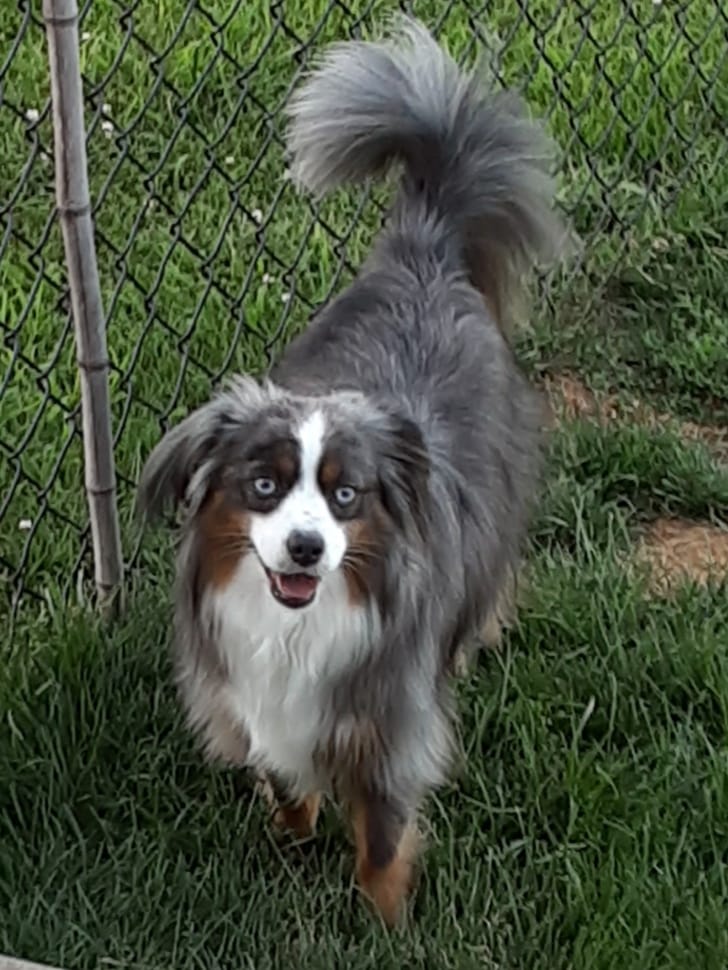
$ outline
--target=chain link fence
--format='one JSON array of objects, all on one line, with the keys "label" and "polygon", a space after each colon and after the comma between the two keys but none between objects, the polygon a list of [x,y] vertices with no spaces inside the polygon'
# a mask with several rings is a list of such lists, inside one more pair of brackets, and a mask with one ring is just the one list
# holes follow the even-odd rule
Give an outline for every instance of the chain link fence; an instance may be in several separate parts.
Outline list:
[{"label": "chain link fence", "polygon": [[[89,0],[81,13],[80,33],[91,194],[111,366],[110,389],[125,562],[133,566],[143,553],[131,513],[134,485],[144,458],[168,424],[208,396],[213,385],[231,370],[261,371],[314,307],[346,281],[363,254],[381,215],[381,192],[343,194],[317,207],[295,194],[284,169],[282,107],[303,70],[324,42],[381,30],[393,3],[265,0],[123,0]],[[521,86],[535,113],[544,117],[562,152],[560,203],[586,243],[577,271],[542,282],[538,327],[556,320],[576,326],[599,315],[611,279],[642,273],[676,228],[688,232],[692,213],[725,204],[728,100],[728,11],[722,0],[593,0],[501,0],[485,3],[426,0],[408,5],[465,62],[485,53],[499,82]],[[42,20],[29,0],[6,1],[0,31],[0,573],[11,616],[23,605],[35,610],[85,591],[90,577],[88,519],[83,488],[79,385],[61,238],[55,211],[47,51]]]}]

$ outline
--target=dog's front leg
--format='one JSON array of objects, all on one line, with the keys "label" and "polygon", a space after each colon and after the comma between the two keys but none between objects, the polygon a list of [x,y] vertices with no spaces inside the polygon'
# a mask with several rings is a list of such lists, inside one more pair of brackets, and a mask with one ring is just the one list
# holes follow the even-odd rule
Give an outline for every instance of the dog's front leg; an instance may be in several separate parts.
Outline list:
[{"label": "dog's front leg", "polygon": [[299,839],[310,838],[314,833],[321,803],[321,795],[317,792],[298,799],[291,797],[285,785],[272,773],[267,773],[263,787],[263,793],[271,808],[273,824],[280,832],[289,832]]},{"label": "dog's front leg", "polygon": [[278,808],[273,817],[273,823],[280,831],[292,833],[298,839],[310,838],[314,834],[321,802],[321,793],[314,793],[298,801],[279,804]]},{"label": "dog's front leg", "polygon": [[358,884],[377,912],[389,926],[397,925],[404,916],[407,897],[412,886],[414,861],[416,856],[417,840],[416,828],[412,816],[395,803],[380,795],[359,793],[352,801],[352,820],[356,849],[356,873]]}]

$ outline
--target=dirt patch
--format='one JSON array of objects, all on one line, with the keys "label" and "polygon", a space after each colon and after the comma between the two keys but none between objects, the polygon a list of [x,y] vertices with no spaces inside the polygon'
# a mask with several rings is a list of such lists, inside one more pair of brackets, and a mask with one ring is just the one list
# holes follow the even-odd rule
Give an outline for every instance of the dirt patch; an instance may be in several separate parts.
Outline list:
[{"label": "dirt patch", "polygon": [[571,420],[582,418],[593,418],[597,416],[599,410],[595,395],[579,380],[567,374],[546,375],[544,382],[547,395],[551,409],[556,420],[565,418]]},{"label": "dirt patch", "polygon": [[649,528],[637,545],[636,561],[648,568],[651,591],[661,595],[667,595],[681,585],[692,584],[703,586],[720,582],[728,578],[728,532],[708,523],[698,523],[680,519],[657,519]]},{"label": "dirt patch", "polygon": [[679,423],[679,433],[686,439],[700,441],[708,447],[720,463],[728,465],[728,428],[722,428],[698,424],[693,422],[684,421]]},{"label": "dirt patch", "polygon": [[560,420],[574,420],[583,419],[606,423],[622,421],[657,430],[671,429],[687,440],[698,441],[706,445],[720,463],[728,465],[728,429],[686,421],[682,421],[669,414],[658,412],[637,398],[625,399],[613,394],[598,394],[592,391],[576,377],[568,374],[546,375],[544,382],[551,413],[551,422],[554,426]]}]

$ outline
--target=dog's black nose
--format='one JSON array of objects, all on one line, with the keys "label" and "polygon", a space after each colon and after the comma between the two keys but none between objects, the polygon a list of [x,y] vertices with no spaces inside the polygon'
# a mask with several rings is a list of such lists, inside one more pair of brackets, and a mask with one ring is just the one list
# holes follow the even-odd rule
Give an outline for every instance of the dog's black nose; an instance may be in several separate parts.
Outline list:
[{"label": "dog's black nose", "polygon": [[292,560],[298,565],[305,567],[314,566],[320,559],[324,550],[324,539],[318,532],[306,532],[296,530],[289,535],[287,542],[287,548]]}]

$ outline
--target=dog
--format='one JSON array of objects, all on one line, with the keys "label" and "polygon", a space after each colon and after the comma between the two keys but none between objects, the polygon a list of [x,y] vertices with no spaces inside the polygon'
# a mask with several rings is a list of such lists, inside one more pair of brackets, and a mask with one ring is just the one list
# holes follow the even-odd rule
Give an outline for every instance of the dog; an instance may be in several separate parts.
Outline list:
[{"label": "dog", "polygon": [[313,832],[323,792],[344,803],[353,826],[358,886],[386,923],[396,924],[406,912],[416,859],[417,817],[426,795],[444,781],[453,755],[453,709],[450,686],[458,652],[493,614],[519,559],[539,478],[542,404],[517,365],[508,334],[508,317],[532,265],[555,257],[564,233],[552,206],[549,143],[512,92],[490,93],[477,73],[463,73],[420,23],[406,18],[387,41],[333,44],[290,100],[289,145],[294,180],[316,196],[399,168],[398,185],[386,224],[355,281],[315,315],[307,329],[292,341],[263,382],[242,375],[166,434],[148,459],[139,487],[140,508],[150,518],[171,504],[183,508],[175,614],[176,671],[184,707],[209,756],[267,779],[279,825],[304,838]]}]

